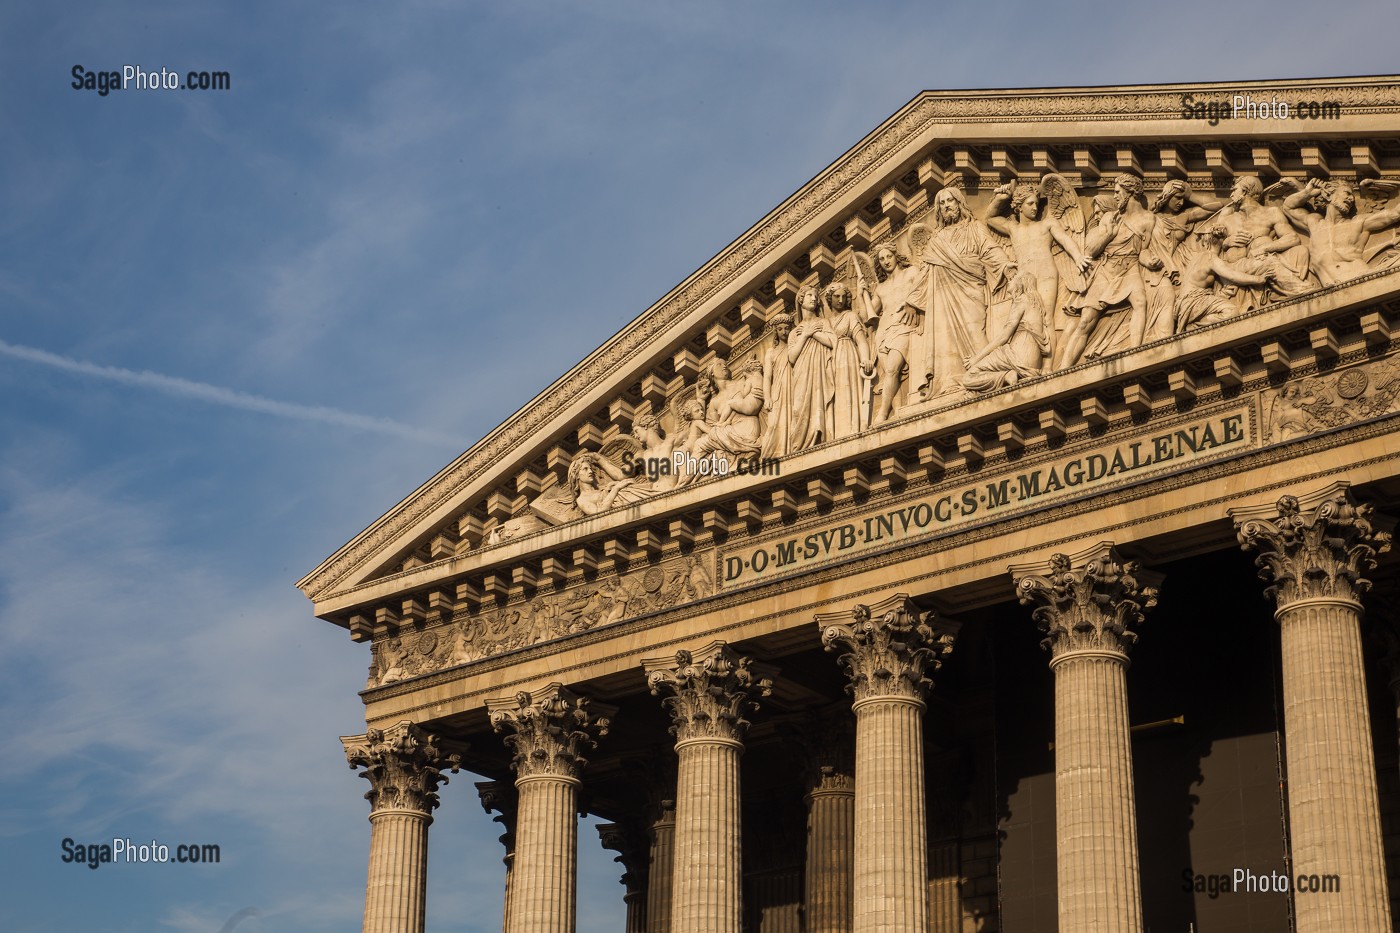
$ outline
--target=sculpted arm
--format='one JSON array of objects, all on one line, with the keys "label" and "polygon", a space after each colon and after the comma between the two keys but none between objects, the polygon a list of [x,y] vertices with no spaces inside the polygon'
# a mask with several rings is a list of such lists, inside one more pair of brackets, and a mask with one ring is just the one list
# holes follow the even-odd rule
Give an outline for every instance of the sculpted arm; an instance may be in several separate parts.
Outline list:
[{"label": "sculpted arm", "polygon": [[1400,206],[1391,209],[1376,211],[1363,217],[1362,228],[1368,232],[1377,232],[1400,223]]},{"label": "sculpted arm", "polygon": [[989,229],[1003,236],[1010,236],[1009,221],[1001,215],[1009,204],[1011,199],[1010,185],[1002,185],[997,188],[995,193],[984,212],[983,219]]},{"label": "sculpted arm", "polygon": [[753,387],[743,395],[733,399],[729,403],[729,409],[737,414],[751,416],[756,415],[762,410],[764,403],[764,393],[761,387]]},{"label": "sculpted arm", "polygon": [[966,365],[970,369],[994,351],[1008,343],[1021,323],[1025,313],[1025,305],[1023,301],[1013,301],[1012,311],[1004,325],[998,332],[990,337],[986,345],[969,358]]},{"label": "sculpted arm", "polygon": [[1052,238],[1064,249],[1071,259],[1082,271],[1086,270],[1091,260],[1084,253],[1080,246],[1058,220],[1050,219],[1049,228]]},{"label": "sculpted arm", "polygon": [[1282,210],[1286,217],[1300,230],[1306,232],[1310,230],[1313,213],[1304,207],[1317,192],[1318,186],[1315,178],[1310,178],[1305,187],[1288,196],[1282,203]]},{"label": "sculpted arm", "polygon": [[1217,256],[1210,263],[1209,267],[1212,272],[1221,279],[1239,286],[1265,286],[1272,280],[1272,275],[1256,275],[1244,272],[1236,268]]},{"label": "sculpted arm", "polygon": [[1277,209],[1273,209],[1275,213],[1271,225],[1277,239],[1264,244],[1263,251],[1267,253],[1277,253],[1284,252],[1297,246],[1302,242],[1300,238],[1283,212]]},{"label": "sculpted arm", "polygon": [[1088,238],[1085,245],[1085,254],[1091,259],[1100,256],[1117,231],[1121,216],[1116,212],[1109,212],[1104,215]]}]

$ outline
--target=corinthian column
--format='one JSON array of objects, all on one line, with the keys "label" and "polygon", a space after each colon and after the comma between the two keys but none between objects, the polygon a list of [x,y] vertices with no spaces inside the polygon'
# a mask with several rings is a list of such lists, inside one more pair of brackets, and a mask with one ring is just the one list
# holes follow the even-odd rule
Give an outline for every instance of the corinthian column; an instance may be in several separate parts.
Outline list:
[{"label": "corinthian column", "polygon": [[807,825],[804,900],[805,933],[851,933],[853,920],[853,871],[855,808],[854,730],[849,710],[828,708],[816,713],[806,727],[792,737],[803,757],[807,807]]},{"label": "corinthian column", "polygon": [[1296,876],[1340,876],[1340,892],[1304,893],[1295,898],[1297,933],[1347,930],[1351,933],[1390,933],[1391,920],[1359,624],[1362,612],[1360,598],[1371,584],[1360,575],[1375,567],[1375,555],[1389,548],[1390,535],[1372,529],[1370,506],[1356,504],[1342,482],[1305,497],[1284,496],[1275,506],[1230,509],[1243,548],[1257,551],[1261,577],[1270,583],[1265,594],[1275,600],[1281,633],[1287,784],[1293,869]]},{"label": "corinthian column", "polygon": [[646,933],[646,897],[648,866],[648,846],[647,835],[635,824],[630,821],[626,824],[599,824],[597,828],[603,848],[620,853],[613,859],[624,867],[621,881],[625,888],[624,901],[626,907],[625,933]]},{"label": "corinthian column", "polygon": [[1127,653],[1138,636],[1130,628],[1142,623],[1143,612],[1156,604],[1157,592],[1134,562],[1120,560],[1111,543],[1104,542],[1072,556],[1057,554],[1047,564],[1011,567],[1021,604],[1036,606],[1032,616],[1046,636],[1041,644],[1050,651],[1055,683],[1055,739],[1058,912],[1060,933],[1142,933],[1139,857],[1126,688]]},{"label": "corinthian column", "polygon": [[849,678],[856,721],[853,876],[854,880],[853,929],[862,933],[924,933],[928,928],[928,883],[922,728],[925,692],[933,684],[925,674],[936,670],[954,642],[952,634],[937,634],[924,614],[903,594],[874,605],[816,617],[825,649],[836,653]]},{"label": "corinthian column", "polygon": [[463,744],[439,739],[406,720],[385,730],[369,729],[365,735],[340,737],[351,769],[365,768],[361,775],[370,781],[371,789],[364,796],[371,802],[371,839],[363,933],[421,933],[425,928],[425,911],[428,829],[439,801],[437,789],[448,780],[441,771],[459,769]]},{"label": "corinthian column", "polygon": [[517,804],[515,851],[506,907],[507,933],[574,933],[576,921],[577,795],[580,771],[586,761],[582,754],[596,746],[595,736],[606,734],[609,719],[599,717],[585,700],[556,683],[532,694],[521,691],[513,700],[487,700],[490,722],[514,753],[513,766],[516,773]]},{"label": "corinthian column", "polygon": [[492,820],[501,824],[505,831],[499,838],[506,852],[502,860],[505,867],[505,878],[503,908],[503,931],[509,930],[509,912],[511,881],[514,858],[517,795],[513,785],[494,781],[476,783],[483,809],[489,814],[496,811],[499,815]]},{"label": "corinthian column", "polygon": [[656,810],[656,818],[651,827],[650,866],[648,876],[646,908],[646,933],[669,933],[672,897],[674,854],[675,800],[671,798],[659,800]]},{"label": "corinthian column", "polygon": [[771,681],[753,678],[748,659],[737,656],[725,643],[714,642],[697,652],[678,651],[674,658],[642,661],[653,694],[668,694],[662,701],[672,716],[678,762],[671,919],[672,933],[739,933],[742,920],[742,889],[739,761],[747,722],[744,713],[758,707],[754,697],[769,694]]}]

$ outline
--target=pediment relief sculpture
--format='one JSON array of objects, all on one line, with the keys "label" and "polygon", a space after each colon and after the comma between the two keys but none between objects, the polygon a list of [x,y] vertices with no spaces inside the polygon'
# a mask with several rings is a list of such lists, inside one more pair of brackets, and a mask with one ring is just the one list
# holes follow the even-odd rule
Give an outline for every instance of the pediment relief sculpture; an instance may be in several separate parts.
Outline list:
[{"label": "pediment relief sculpture", "polygon": [[751,339],[737,341],[726,359],[712,353],[700,361],[692,378],[673,380],[667,394],[638,404],[627,432],[575,455],[559,482],[529,499],[528,510],[496,525],[486,545],[632,504],[865,432],[920,405],[946,405],[1234,318],[1277,301],[1400,265],[1400,181],[1284,178],[1266,187],[1256,174],[1240,174],[1208,193],[1177,177],[1148,188],[1142,175],[1126,172],[1091,180],[1046,172],[991,186],[949,184],[937,190],[923,210],[864,249],[847,249],[827,275],[815,270],[790,295],[770,304],[764,325]]}]

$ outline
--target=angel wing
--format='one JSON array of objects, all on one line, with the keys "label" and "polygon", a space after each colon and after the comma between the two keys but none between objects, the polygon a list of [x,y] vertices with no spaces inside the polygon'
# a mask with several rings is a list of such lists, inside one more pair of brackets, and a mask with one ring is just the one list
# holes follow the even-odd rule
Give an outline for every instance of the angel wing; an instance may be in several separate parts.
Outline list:
[{"label": "angel wing", "polygon": [[638,439],[631,435],[622,435],[604,444],[598,453],[616,465],[622,466],[638,457],[645,450],[644,446]]},{"label": "angel wing", "polygon": [[1400,181],[1380,179],[1364,179],[1357,186],[1369,200],[1387,202],[1400,191]]},{"label": "angel wing", "polygon": [[869,288],[874,288],[878,281],[874,261],[868,253],[857,251],[852,254],[851,265],[851,275],[853,282],[864,282]]},{"label": "angel wing", "polygon": [[1283,177],[1278,181],[1264,189],[1263,196],[1264,203],[1284,198],[1300,190],[1302,186],[1293,178]]},{"label": "angel wing", "polygon": [[921,223],[913,223],[907,229],[907,234],[909,249],[907,254],[912,261],[918,262],[922,256],[925,248],[933,235],[927,226]]},{"label": "angel wing", "polygon": [[1039,195],[1046,200],[1048,213],[1062,224],[1071,233],[1078,237],[1082,237],[1086,229],[1086,224],[1076,191],[1065,177],[1057,173],[1045,173],[1041,178],[1038,191]]}]

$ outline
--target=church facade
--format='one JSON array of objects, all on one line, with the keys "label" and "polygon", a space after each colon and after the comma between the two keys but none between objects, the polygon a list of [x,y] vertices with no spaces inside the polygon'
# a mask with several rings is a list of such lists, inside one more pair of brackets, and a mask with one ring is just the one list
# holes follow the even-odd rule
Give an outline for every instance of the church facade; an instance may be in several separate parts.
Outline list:
[{"label": "church facade", "polygon": [[629,933],[1225,933],[1390,933],[1400,865],[1400,579],[1389,553],[1400,489],[1400,77],[1167,86],[923,93],[299,583],[317,614],[370,647],[362,733],[342,737],[348,760],[371,784],[366,932],[423,931],[428,832],[441,783],[460,769],[478,774],[480,801],[504,826],[505,933],[573,933],[579,812],[605,817],[603,845],[619,851]]}]

